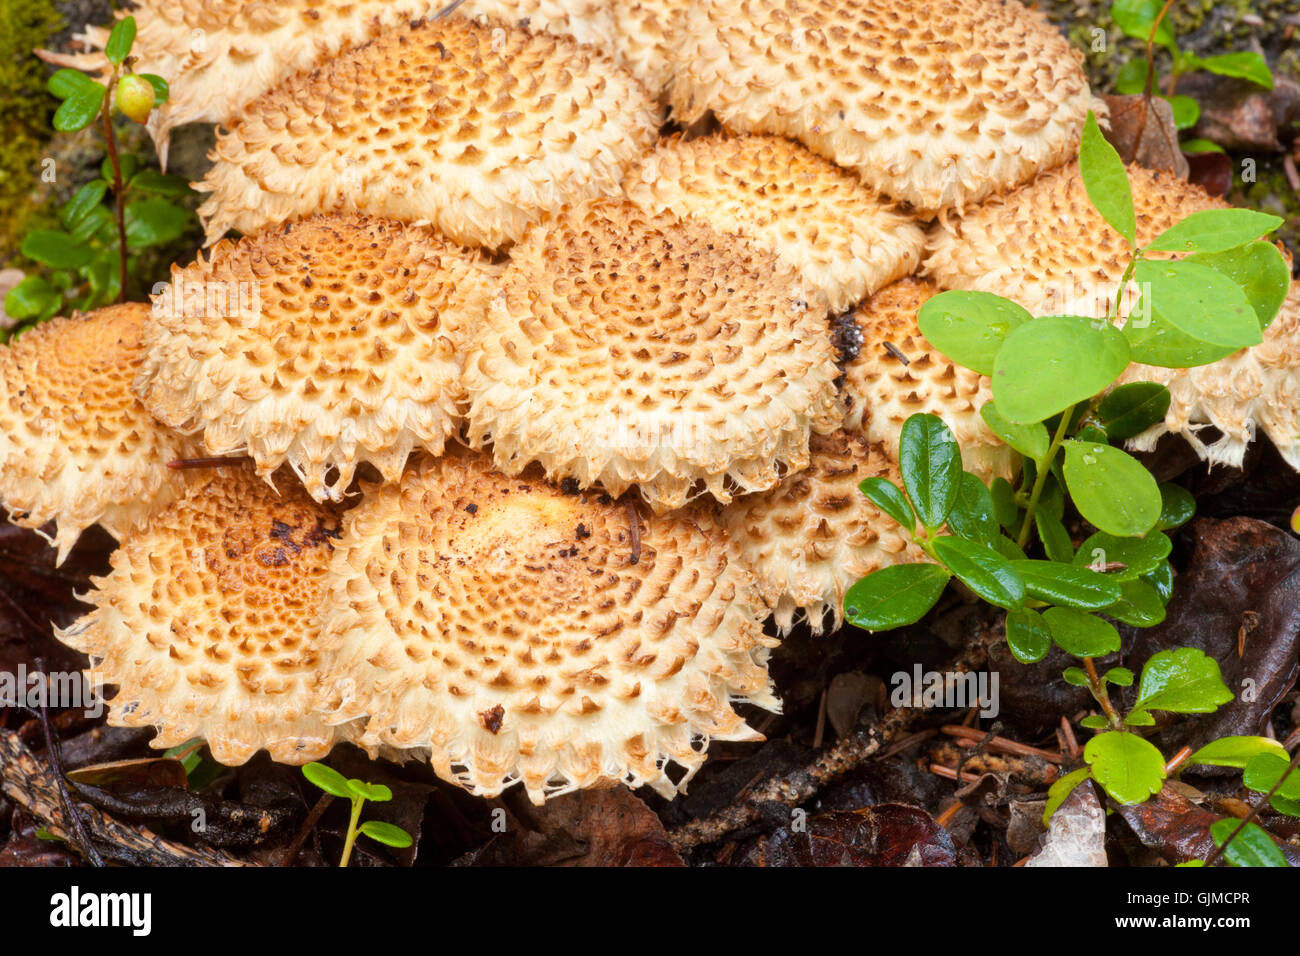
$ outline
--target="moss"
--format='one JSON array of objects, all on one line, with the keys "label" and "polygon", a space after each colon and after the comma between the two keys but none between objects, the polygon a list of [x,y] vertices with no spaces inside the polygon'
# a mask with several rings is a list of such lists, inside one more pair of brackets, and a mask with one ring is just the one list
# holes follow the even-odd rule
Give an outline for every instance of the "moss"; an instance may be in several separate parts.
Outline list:
[{"label": "moss", "polygon": [[8,0],[0,4],[0,110],[6,118],[3,139],[0,143],[0,261],[13,255],[15,238],[39,202],[40,164],[53,110],[58,104],[45,90],[46,68],[32,53],[33,49],[43,46],[51,34],[62,27],[62,19],[50,0]]}]

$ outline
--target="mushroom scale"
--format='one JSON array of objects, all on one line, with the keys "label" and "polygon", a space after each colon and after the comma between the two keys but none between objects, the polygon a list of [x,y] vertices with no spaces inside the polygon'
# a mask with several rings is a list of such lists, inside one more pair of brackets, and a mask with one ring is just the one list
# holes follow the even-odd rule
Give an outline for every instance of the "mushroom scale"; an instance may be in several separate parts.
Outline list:
[{"label": "mushroom scale", "polygon": [[196,189],[209,195],[199,210],[211,243],[231,227],[246,233],[314,212],[358,211],[406,220],[429,220],[452,241],[495,248],[519,238],[530,223],[565,204],[618,194],[625,169],[655,144],[660,112],[643,87],[603,53],[563,37],[532,33],[491,20],[449,19],[393,28],[369,43],[343,53],[313,71],[297,73],[251,103],[219,138],[211,155],[216,163]]},{"label": "mushroom scale", "polygon": [[919,265],[925,234],[913,218],[877,196],[854,173],[838,167],[796,143],[777,136],[739,135],[668,139],[628,174],[623,187],[629,198],[652,213],[669,210],[682,217],[695,216],[718,230],[747,237],[801,272],[807,284],[821,293],[832,312],[844,311],[888,283],[911,274]]},{"label": "mushroom scale", "polygon": [[938,291],[932,283],[911,277],[887,286],[848,315],[859,329],[862,345],[856,357],[846,364],[843,391],[847,407],[846,428],[861,429],[869,441],[881,443],[891,455],[897,455],[904,423],[912,414],[927,413],[940,417],[952,430],[960,446],[964,467],[988,483],[995,477],[1011,478],[1016,469],[1015,453],[995,435],[980,416],[980,408],[993,397],[989,379],[951,361],[931,345],[918,329],[917,316],[922,305]]},{"label": "mushroom scale", "polygon": [[9,346],[0,346],[0,501],[17,525],[38,529],[51,520],[57,525],[53,541],[60,565],[85,528],[97,523],[119,539],[184,490],[183,476],[167,467],[168,462],[185,456],[191,444],[153,420],[130,387],[144,356],[140,337],[150,311],[148,304],[132,303],[50,320],[20,334]]},{"label": "mushroom scale", "polygon": [[157,418],[185,432],[200,432],[210,454],[248,452],[264,477],[287,461],[316,499],[342,499],[360,462],[371,462],[387,480],[397,480],[413,447],[440,454],[446,439],[460,427],[461,349],[471,329],[481,324],[497,275],[497,267],[419,227],[355,214],[312,217],[280,231],[217,244],[207,259],[174,271],[171,286],[160,296],[146,332],[147,354],[136,385],[142,400]]},{"label": "mushroom scale", "polygon": [[466,358],[465,380],[470,399],[468,441],[477,448],[491,443],[496,466],[513,475],[537,460],[551,479],[572,478],[582,487],[598,484],[615,496],[635,484],[656,512],[682,506],[698,481],[719,501],[728,502],[734,491],[763,491],[807,464],[809,431],[830,432],[840,423],[834,381],[838,374],[824,312],[809,307],[799,277],[771,254],[738,237],[725,236],[696,221],[649,214],[623,200],[574,209],[538,225],[513,251],[481,336]]},{"label": "mushroom scale", "polygon": [[846,428],[812,439],[810,467],[787,478],[774,490],[740,498],[723,510],[723,519],[745,564],[753,570],[782,635],[791,631],[799,612],[805,612],[812,633],[821,634],[829,611],[836,629],[842,624],[844,594],[859,578],[887,566],[927,560],[904,530],[863,496],[858,485],[871,476],[902,483],[895,457],[880,443],[873,442],[857,430]]},{"label": "mushroom scale", "polygon": [[675,119],[687,125],[711,109],[729,129],[787,135],[842,166],[857,170],[869,186],[928,212],[957,208],[1030,179],[1036,172],[1066,162],[1075,154],[1090,97],[1079,54],[1041,14],[1010,0],[822,0],[700,0],[692,5],[681,41],[670,94]]},{"label": "mushroom scale", "polygon": [[[730,707],[736,700],[778,710],[764,662],[774,641],[761,633],[762,603],[722,531],[705,511],[691,510],[654,518],[595,493],[566,494],[541,481],[496,473],[485,456],[459,451],[412,465],[400,484],[367,489],[363,502],[345,516],[343,538],[333,556],[324,628],[331,679],[321,687],[320,705],[332,721],[365,721],[358,743],[368,748],[427,748],[436,774],[478,795],[493,796],[520,780],[533,803],[578,788],[625,783],[671,796],[685,785],[704,760],[707,740],[761,740]],[[670,760],[686,769],[676,784],[664,770]]]},{"label": "mushroom scale", "polygon": [[265,748],[276,761],[298,765],[324,756],[349,730],[327,725],[310,711],[317,682],[325,677],[318,619],[339,519],[287,480],[280,495],[246,468],[233,468],[195,484],[186,496],[157,514],[145,528],[127,537],[113,555],[110,575],[92,580],[94,588],[86,598],[95,610],[55,635],[66,644],[91,656],[87,679],[97,689],[109,683],[119,688],[109,703],[110,726],[156,726],[155,748],[171,747],[198,736],[206,740],[215,761],[237,766]]},{"label": "mushroom scale", "polygon": [[[1126,240],[1108,226],[1089,200],[1076,162],[1038,177],[1030,184],[1007,195],[988,200],[964,216],[941,219],[927,238],[928,253],[922,270],[942,288],[980,289],[1010,298],[1037,315],[1066,313],[1103,318],[1117,294],[1129,253]],[[1130,441],[1130,447],[1148,451],[1163,433],[1179,434],[1209,462],[1238,468],[1258,428],[1263,430],[1293,467],[1300,467],[1300,286],[1293,282],[1290,294],[1259,344],[1207,365],[1191,369],[1170,369],[1133,364],[1118,382],[1153,381],[1169,386],[1172,400],[1164,422]],[[1128,169],[1136,211],[1137,241],[1142,246],[1190,214],[1201,210],[1231,208],[1194,185],[1169,174],[1132,165]],[[1220,437],[1208,445],[1199,435],[1209,425],[1220,431]]]}]

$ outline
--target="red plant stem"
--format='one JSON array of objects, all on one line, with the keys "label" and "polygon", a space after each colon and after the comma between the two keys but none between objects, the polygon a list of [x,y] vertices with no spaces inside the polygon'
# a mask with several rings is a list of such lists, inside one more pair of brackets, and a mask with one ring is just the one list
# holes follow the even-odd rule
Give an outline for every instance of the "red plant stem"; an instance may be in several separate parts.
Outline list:
[{"label": "red plant stem", "polygon": [[127,241],[124,214],[125,195],[120,163],[112,121],[112,98],[117,79],[116,67],[107,84],[102,112],[106,144],[114,175],[114,188],[116,212],[116,220],[119,242],[119,267],[120,286],[116,302],[121,303],[126,302],[127,286]]}]

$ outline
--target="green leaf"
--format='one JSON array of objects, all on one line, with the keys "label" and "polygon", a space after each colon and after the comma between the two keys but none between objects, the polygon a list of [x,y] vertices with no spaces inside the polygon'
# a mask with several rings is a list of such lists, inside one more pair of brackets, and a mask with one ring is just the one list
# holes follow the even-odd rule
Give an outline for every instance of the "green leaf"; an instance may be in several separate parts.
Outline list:
[{"label": "green leaf", "polygon": [[1064,477],[1073,501],[1080,514],[1093,525],[1103,531],[1116,536],[1133,536],[1145,534],[1153,528],[1161,512],[1162,501],[1158,486],[1154,478],[1141,463],[1120,449],[1108,445],[1068,440],[1063,443],[1065,451]]},{"label": "green leaf", "polygon": [[952,432],[942,420],[932,414],[915,414],[908,418],[901,431],[900,448],[900,466],[907,493],[922,524],[932,532],[943,524],[956,501],[963,472],[959,447]]},{"label": "green leaf", "polygon": [[1082,668],[1076,667],[1068,667],[1063,670],[1062,676],[1066,683],[1075,686],[1086,687],[1090,685],[1089,675]]},{"label": "green leaf", "polygon": [[129,54],[136,36],[137,28],[134,17],[128,16],[115,23],[111,31],[105,47],[105,57],[115,66],[120,65]]},{"label": "green leaf", "polygon": [[1001,534],[993,543],[994,548],[1001,554],[1009,560],[1026,560],[1026,554],[1015,541],[1013,541],[1004,534]]},{"label": "green leaf", "polygon": [[1210,140],[1201,138],[1194,138],[1183,141],[1180,145],[1181,151],[1187,154],[1216,153],[1225,153],[1226,151],[1218,144]]},{"label": "green leaf", "polygon": [[386,785],[369,783],[356,778],[349,778],[346,784],[354,796],[367,800],[377,802],[386,802],[392,800],[392,792]]},{"label": "green leaf", "polygon": [[1163,321],[1189,336],[1212,345],[1237,348],[1253,346],[1262,342],[1262,333],[1254,310],[1239,285],[1218,271],[1194,261],[1153,261],[1144,259],[1138,263],[1135,274],[1146,298],[1148,294],[1152,318]]},{"label": "green leaf", "polygon": [[1051,817],[1076,787],[1092,776],[1091,768],[1083,767],[1073,771],[1058,779],[1051,785],[1042,819],[1043,825],[1047,826]]},{"label": "green leaf", "polygon": [[1259,54],[1249,51],[1242,51],[1201,58],[1196,57],[1195,66],[1215,74],[1245,79],[1267,89],[1272,89],[1274,85],[1273,75],[1265,60]]},{"label": "green leaf", "polygon": [[96,119],[103,104],[103,91],[86,90],[82,89],[75,92],[62,102],[56,111],[53,120],[53,127],[60,132],[75,132],[87,127]]},{"label": "green leaf", "polygon": [[981,374],[988,375],[992,373],[995,357],[1007,334],[1016,328],[1032,320],[1032,315],[1022,307],[1007,299],[987,292],[954,290],[942,292],[928,299],[919,310],[917,321],[922,334],[943,354],[954,361]]},{"label": "green leaf", "polygon": [[987,602],[1006,609],[1022,606],[1025,599],[1025,585],[1009,561],[993,548],[959,538],[947,536],[934,539],[933,546],[936,556],[974,593]]},{"label": "green leaf", "polygon": [[946,568],[926,563],[917,563],[891,566],[868,574],[849,588],[844,599],[845,618],[857,627],[871,631],[888,630],[914,623],[922,618],[939,599],[950,577]]},{"label": "green leaf", "polygon": [[305,778],[315,786],[336,797],[351,800],[354,796],[348,785],[348,780],[330,766],[317,762],[312,762],[302,766],[302,772]]},{"label": "green leaf", "polygon": [[5,297],[5,313],[12,319],[22,320],[42,317],[46,311],[52,307],[56,312],[61,301],[59,293],[41,276],[28,276],[12,288]]},{"label": "green leaf", "polygon": [[1249,789],[1262,793],[1267,793],[1282,780],[1276,793],[1284,799],[1293,801],[1300,800],[1300,772],[1292,771],[1290,767],[1290,759],[1284,752],[1282,757],[1272,752],[1260,753],[1248,761],[1243,773],[1243,782]]},{"label": "green leaf", "polygon": [[165,196],[180,197],[191,195],[193,191],[185,178],[177,175],[163,174],[155,170],[147,169],[141,171],[130,180],[130,189],[143,191]]},{"label": "green leaf", "polygon": [[1005,624],[1005,632],[1008,646],[1013,656],[1022,663],[1031,664],[1043,659],[1051,648],[1051,632],[1037,611],[1026,608],[1016,608],[1007,612]]},{"label": "green leaf", "polygon": [[1255,310],[1261,329],[1266,329],[1278,313],[1290,289],[1290,268],[1277,246],[1267,241],[1255,241],[1218,253],[1199,253],[1186,257],[1187,261],[1210,267],[1234,281],[1241,288],[1246,299]]},{"label": "green leaf", "polygon": [[1140,576],[1140,580],[1149,584],[1157,593],[1161,601],[1167,605],[1172,596],[1173,590],[1173,570],[1168,562],[1162,562],[1155,570]]},{"label": "green leaf", "polygon": [[1218,663],[1198,649],[1185,647],[1158,652],[1150,657],[1143,668],[1134,710],[1157,710],[1178,713],[1208,713],[1233,700],[1233,695],[1223,682]]},{"label": "green leaf", "polygon": [[1171,105],[1173,122],[1177,130],[1182,130],[1194,127],[1200,118],[1201,110],[1200,104],[1193,98],[1180,95],[1176,95],[1172,97],[1160,97]]},{"label": "green leaf", "polygon": [[[1112,19],[1125,35],[1146,42],[1150,35],[1163,4],[1158,0],[1115,0],[1110,9]],[[1154,38],[1154,42],[1171,50],[1175,48],[1176,43],[1174,31],[1167,19],[1161,21]]]},{"label": "green leaf", "polygon": [[127,204],[125,211],[125,218],[128,248],[133,250],[169,242],[179,237],[183,231],[189,216],[187,210],[163,199],[150,199]]},{"label": "green leaf", "polygon": [[1237,836],[1233,837],[1241,823],[1235,818],[1225,818],[1210,825],[1210,832],[1217,846],[1224,847],[1222,855],[1224,860],[1234,867],[1264,867],[1285,868],[1289,866],[1285,857],[1272,839],[1264,830],[1254,823],[1247,823]]},{"label": "green leaf", "polygon": [[995,516],[992,498],[988,489],[979,478],[968,472],[964,472],[961,478],[957,500],[947,518],[948,527],[956,534],[966,539],[992,545],[1000,535],[999,526]]},{"label": "green leaf", "polygon": [[[137,157],[133,153],[125,152],[119,152],[119,161],[123,183],[129,183],[136,174],[139,164]],[[105,156],[101,163],[100,170],[102,178],[111,183],[115,180],[110,156]]]},{"label": "green leaf", "polygon": [[1102,610],[1106,615],[1127,624],[1138,627],[1152,627],[1162,622],[1165,618],[1165,604],[1155,587],[1147,582],[1140,579],[1119,582],[1122,591],[1121,596],[1116,602]]},{"label": "green leaf", "polygon": [[1121,667],[1111,667],[1101,676],[1102,682],[1113,684],[1117,686],[1127,687],[1132,685],[1135,679],[1133,672],[1127,668]]},{"label": "green leaf", "polygon": [[1097,415],[1105,425],[1108,438],[1120,442],[1139,434],[1153,425],[1163,422],[1171,401],[1171,394],[1166,386],[1152,382],[1135,382],[1119,386],[1108,393],[1097,405]]},{"label": "green leaf", "polygon": [[1235,353],[1235,348],[1207,344],[1181,331],[1162,318],[1150,316],[1150,298],[1143,295],[1138,308],[1148,318],[1138,323],[1132,315],[1122,331],[1130,343],[1131,361],[1165,368],[1184,369],[1212,363]]},{"label": "green leaf", "polygon": [[1300,801],[1290,800],[1275,795],[1269,799],[1269,804],[1272,809],[1279,813],[1287,816],[1300,818]]},{"label": "green leaf", "polygon": [[1116,76],[1115,87],[1117,93],[1123,95],[1134,95],[1144,93],[1146,89],[1149,67],[1149,62],[1146,57],[1137,57],[1128,61],[1121,67]]},{"label": "green leaf", "polygon": [[56,269],[78,268],[89,262],[93,252],[87,246],[77,243],[71,234],[57,230],[35,230],[27,235],[22,242],[21,251],[25,256]]},{"label": "green leaf", "polygon": [[1103,136],[1094,113],[1090,109],[1082,134],[1079,162],[1081,174],[1089,200],[1110,226],[1126,239],[1131,247],[1136,247],[1136,219],[1130,183],[1126,169],[1116,150]]},{"label": "green leaf", "polygon": [[1090,399],[1109,385],[1129,365],[1129,345],[1123,334],[1112,326],[1079,316],[1046,316],[1018,328],[1007,336],[995,359],[992,386],[997,409],[1008,421],[1019,424],[1040,422],[1080,402]]},{"label": "green leaf", "polygon": [[1017,452],[1040,463],[1045,459],[1050,445],[1050,437],[1046,429],[1041,423],[1017,424],[1008,420],[998,410],[995,403],[991,401],[984,404],[981,409],[981,416],[994,434]]},{"label": "green leaf", "polygon": [[1077,657],[1101,657],[1120,650],[1120,637],[1117,630],[1108,622],[1092,614],[1066,607],[1050,607],[1042,614],[1051,631],[1054,642],[1065,652]]},{"label": "green leaf", "polygon": [[397,848],[407,848],[413,844],[413,838],[406,830],[389,823],[371,820],[365,822],[359,827],[358,832],[382,844]]},{"label": "green leaf", "polygon": [[999,477],[993,479],[989,489],[993,503],[996,518],[1002,527],[1014,532],[1019,529],[1019,509],[1015,502],[1015,493],[1013,488],[1006,479]]},{"label": "green leaf", "polygon": [[915,516],[912,508],[903,492],[892,482],[882,477],[870,477],[859,483],[859,489],[866,498],[897,523],[911,535],[915,529]]},{"label": "green leaf", "polygon": [[1028,560],[1012,562],[1012,566],[1024,582],[1026,592],[1032,597],[1045,602],[1086,610],[1104,609],[1119,599],[1121,591],[1120,583],[1103,574],[1053,561]]},{"label": "green leaf", "polygon": [[1247,209],[1210,209],[1192,213],[1156,237],[1147,249],[1153,251],[1216,253],[1226,251],[1258,239],[1274,230],[1285,221],[1279,217]]},{"label": "green leaf", "polygon": [[1130,805],[1143,802],[1161,789],[1165,776],[1164,761],[1159,751],[1145,739],[1129,732],[1114,731],[1099,734],[1087,742],[1084,751],[1084,758],[1091,767],[1093,776],[1112,798],[1121,804]]},{"label": "green leaf", "polygon": [[116,234],[115,225],[112,213],[102,204],[91,208],[84,217],[69,230],[75,242],[82,244],[88,243],[92,238],[105,229],[109,231],[115,249],[116,246]]},{"label": "green leaf", "polygon": [[1195,515],[1196,505],[1194,496],[1183,487],[1170,483],[1161,483],[1159,487],[1162,500],[1161,512],[1156,525],[1157,530],[1165,530],[1177,528],[1189,521]]},{"label": "green leaf", "polygon": [[1047,557],[1053,562],[1071,564],[1075,556],[1073,543],[1069,534],[1061,520],[1052,516],[1040,508],[1034,515],[1035,526]]},{"label": "green leaf", "polygon": [[1244,769],[1253,758],[1261,754],[1271,754],[1281,759],[1285,764],[1289,759],[1288,754],[1277,741],[1265,737],[1255,736],[1226,736],[1210,742],[1193,753],[1188,759],[1188,764],[1201,764]]},{"label": "green leaf", "polygon": [[108,188],[108,184],[102,179],[95,179],[82,186],[63,208],[60,215],[61,221],[65,229],[71,229],[80,222],[96,207],[101,203]]},{"label": "green leaf", "polygon": [[79,93],[96,95],[102,100],[106,90],[105,86],[79,70],[64,68],[56,71],[49,79],[47,83],[47,90],[56,97],[62,100]]},{"label": "green leaf", "polygon": [[169,98],[170,94],[169,85],[165,79],[159,75],[148,73],[136,74],[152,86],[155,94],[155,106],[163,105]]},{"label": "green leaf", "polygon": [[1100,730],[1106,729],[1111,725],[1105,716],[1093,714],[1082,717],[1079,722],[1081,726],[1087,729]]}]

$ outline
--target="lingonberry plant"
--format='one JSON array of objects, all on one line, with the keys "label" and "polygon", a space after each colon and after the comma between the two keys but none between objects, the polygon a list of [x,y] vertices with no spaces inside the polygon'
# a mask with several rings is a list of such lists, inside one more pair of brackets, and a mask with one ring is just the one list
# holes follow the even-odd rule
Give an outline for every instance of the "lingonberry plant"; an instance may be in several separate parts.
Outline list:
[{"label": "lingonberry plant", "polygon": [[[1171,398],[1165,386],[1144,381],[1111,387],[1132,362],[1175,369],[1203,365],[1260,342],[1289,289],[1290,271],[1278,248],[1260,238],[1282,224],[1279,218],[1243,209],[1193,213],[1142,247],[1137,242],[1136,215],[1126,169],[1089,114],[1081,142],[1080,167],[1090,201],[1131,248],[1131,258],[1104,318],[1062,314],[1037,318],[1007,299],[981,292],[951,291],[930,298],[917,316],[921,332],[947,357],[991,378],[993,399],[980,410],[991,430],[1023,457],[1019,486],[997,478],[988,486],[964,468],[951,430],[935,415],[917,414],[905,423],[898,448],[903,488],[879,477],[862,481],[861,492],[907,531],[933,563],[901,564],[869,574],[847,591],[844,607],[847,620],[870,631],[915,623],[934,605],[953,576],[981,599],[1006,610],[1005,634],[1011,654],[1026,664],[1043,659],[1053,644],[1082,663],[1064,670],[1065,681],[1088,688],[1100,711],[1081,722],[1097,732],[1084,747],[1085,766],[1056,783],[1049,814],[1081,780],[1092,778],[1118,803],[1140,803],[1159,791],[1168,773],[1168,763],[1141,731],[1156,724],[1151,712],[1208,713],[1233,699],[1214,660],[1193,647],[1157,653],[1143,667],[1134,704],[1123,716],[1110,699],[1111,686],[1131,687],[1136,676],[1120,666],[1099,673],[1095,661],[1122,648],[1115,621],[1146,628],[1162,621],[1173,586],[1168,532],[1193,517],[1192,495],[1174,484],[1159,484],[1142,464],[1116,445],[1163,421]],[[1290,777],[1285,751],[1265,738],[1225,738],[1186,758],[1191,763],[1237,762],[1247,773],[1247,786],[1275,784],[1274,807],[1290,808],[1300,780]],[[1216,834],[1227,862],[1241,862],[1265,852],[1241,832]],[[1077,548],[1063,521],[1067,502],[1094,531]],[[1131,279],[1141,294],[1131,309],[1123,307]]]},{"label": "lingonberry plant", "polygon": [[330,795],[351,801],[351,809],[348,826],[339,866],[347,868],[357,835],[364,835],[380,843],[397,848],[411,847],[413,840],[411,835],[405,830],[395,825],[380,821],[360,822],[361,811],[367,801],[386,802],[392,799],[391,789],[381,784],[368,783],[354,778],[345,778],[337,771],[322,763],[312,762],[303,766],[302,771],[307,780]]}]

